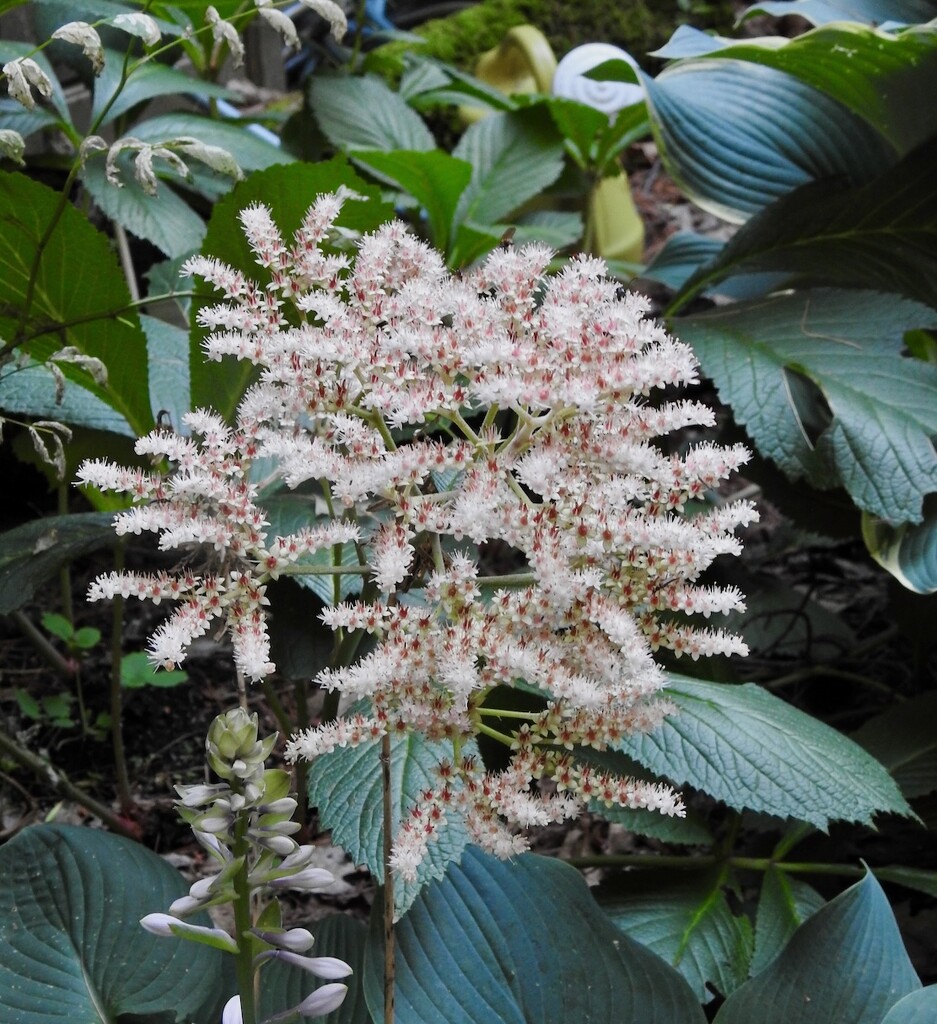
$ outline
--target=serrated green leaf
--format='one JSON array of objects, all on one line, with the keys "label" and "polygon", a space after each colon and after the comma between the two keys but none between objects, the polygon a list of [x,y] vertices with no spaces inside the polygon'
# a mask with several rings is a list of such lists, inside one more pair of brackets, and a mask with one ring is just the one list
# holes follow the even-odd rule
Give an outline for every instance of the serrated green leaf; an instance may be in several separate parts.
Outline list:
[{"label": "serrated green leaf", "polygon": [[[5,953],[0,960],[0,1000],[6,1019],[17,1024],[93,1024],[115,1024],[118,1015],[169,1013],[179,1020],[188,1019],[213,992],[223,959],[210,949],[148,934],[139,924],[140,918],[151,912],[164,912],[169,903],[188,891],[182,877],[163,860],[140,845],[104,832],[71,826],[43,825],[27,829],[0,849],[0,939]],[[204,913],[192,923],[210,924]]]},{"label": "serrated green leaf", "polygon": [[95,78],[91,118],[101,128],[139,104],[153,99],[158,96],[173,95],[199,96],[206,98],[224,98],[232,95],[227,88],[175,69],[171,66],[154,61],[139,64],[125,81],[122,73],[126,54],[106,48],[104,70]]},{"label": "serrated green leaf", "polygon": [[[379,882],[383,879],[383,799],[380,757],[381,741],[377,740],[346,748],[340,748],[313,761],[308,774],[310,804],[317,806],[322,827],[331,829],[334,841],[345,849],[356,864],[363,864]],[[436,765],[443,759],[453,759],[452,744],[444,741],[428,741],[419,732],[393,736],[391,744],[391,786],[395,826],[405,818],[424,790],[437,787]],[[460,817],[452,814],[430,844],[413,882],[396,880],[394,893],[396,914],[404,914],[427,883],[444,875],[449,864],[460,857],[467,843],[466,829]],[[474,752],[474,744],[463,749],[468,757]]]},{"label": "serrated green leaf", "polygon": [[[341,157],[331,161],[316,164],[296,163],[275,167],[253,174],[234,188],[231,193],[214,206],[202,251],[204,255],[216,257],[244,273],[247,278],[267,282],[266,272],[257,266],[237,217],[239,211],[257,201],[266,204],[286,238],[298,229],[306,212],[318,194],[332,192],[342,184],[368,199],[362,202],[351,200],[346,202],[337,223],[348,230],[366,232],[393,218],[393,208],[380,201],[378,188],[367,184]],[[217,293],[210,293],[204,283],[198,283],[203,295],[191,304],[192,329],[189,360],[192,407],[211,407],[230,420],[245,389],[255,374],[255,368],[245,361],[226,359],[219,363],[206,363],[201,347],[202,331],[195,320],[201,305],[218,302]]]},{"label": "serrated green leaf", "polygon": [[931,985],[925,988],[909,994],[898,1001],[887,1013],[881,1024],[931,1024],[937,1017],[937,985]]},{"label": "serrated green leaf", "polygon": [[628,736],[617,747],[656,774],[671,778],[677,786],[688,784],[739,810],[747,809],[811,823],[821,829],[836,820],[870,822],[875,812],[912,813],[886,769],[848,738],[755,685],[735,685],[705,682],[671,674],[666,693],[679,710],[653,732]]},{"label": "serrated green leaf", "polygon": [[921,694],[896,704],[867,722],[851,737],[888,769],[906,797],[910,799],[926,795],[937,790],[937,736],[933,727],[937,710],[937,692]]},{"label": "serrated green leaf", "polygon": [[147,194],[133,175],[132,156],[128,153],[117,162],[121,172],[121,186],[117,187],[106,180],[103,154],[88,161],[83,168],[81,178],[84,186],[102,212],[134,235],[149,242],[167,256],[174,257],[189,254],[199,248],[205,235],[205,224],[189,205],[175,193],[168,183],[162,183],[155,195]]},{"label": "serrated green leaf", "polygon": [[815,25],[822,25],[830,22],[859,21],[874,25],[890,22],[911,23],[925,22],[937,16],[937,5],[930,0],[769,0],[769,2],[754,5],[746,9],[743,19],[760,13],[778,17],[790,15],[801,17]]},{"label": "serrated green leaf", "polygon": [[716,1024],[814,1024],[826,1023],[837,1019],[854,1024],[880,1024],[885,1013],[904,996],[920,988],[920,982],[912,968],[886,897],[871,873],[817,911],[800,926],[779,956],[761,973],[730,996],[715,1018]]},{"label": "serrated green leaf", "polygon": [[676,845],[710,846],[715,839],[702,820],[691,813],[685,818],[671,817],[642,808],[632,809],[616,806],[606,807],[601,801],[590,801],[588,808],[593,814],[610,822],[621,825],[628,831]]},{"label": "serrated green leaf", "polygon": [[309,87],[311,108],[322,130],[333,146],[342,151],[377,150],[386,152],[394,150],[427,151],[436,148],[435,140],[421,118],[381,80],[374,77],[326,77],[312,76]]},{"label": "serrated green leaf", "polygon": [[690,56],[738,60],[775,68],[824,93],[868,122],[903,154],[934,134],[937,124],[937,114],[931,104],[921,103],[919,98],[937,91],[937,30],[925,25],[896,35],[856,24],[841,23],[813,30],[788,41],[776,35],[737,42],[712,36],[688,26],[681,26],[669,42],[653,56],[669,60]]},{"label": "serrated green leaf", "polygon": [[753,944],[752,928],[748,919],[733,914],[722,890],[719,875],[699,872],[681,876],[673,872],[639,871],[620,876],[596,893],[597,899],[612,921],[624,934],[650,949],[677,969],[702,1003],[713,998],[707,982],[725,996],[738,988],[748,976]]},{"label": "serrated green leaf", "polygon": [[730,274],[759,271],[787,272],[811,283],[895,292],[937,308],[937,193],[932,187],[932,171],[937,153],[937,135],[865,185],[851,187],[844,181],[829,180],[811,183],[782,198],[739,230],[713,261],[698,270],[677,298],[682,302]]},{"label": "serrated green leaf", "polygon": [[455,216],[456,222],[495,223],[544,190],[562,174],[564,162],[564,144],[547,112],[536,107],[521,111],[492,114],[469,127],[453,150],[453,156],[471,164],[471,179],[460,197]]},{"label": "serrated green leaf", "polygon": [[751,975],[758,975],[779,955],[796,929],[826,902],[823,897],[805,882],[791,876],[772,865],[765,873],[762,883],[755,920],[754,951],[750,967]]},{"label": "serrated green leaf", "polygon": [[[323,1024],[373,1024],[366,1006],[362,982],[367,928],[363,923],[345,914],[332,914],[309,926],[315,937],[315,945],[306,955],[335,957],[348,963],[354,973],[342,981],[350,989],[338,1009],[329,1014],[315,1018]],[[273,961],[263,968],[260,978],[259,1019],[263,1020],[277,1013],[282,1013],[296,1005],[317,988],[328,982],[319,980],[309,973],[278,961]]]},{"label": "serrated green leaf", "polygon": [[115,544],[115,536],[111,525],[112,513],[90,512],[36,519],[24,525],[0,534],[0,614],[7,614],[31,600],[37,590],[63,566],[76,557]]},{"label": "serrated green leaf", "polygon": [[432,151],[356,152],[353,159],[382,179],[397,186],[415,198],[426,211],[432,244],[445,252],[449,249],[458,205],[473,173],[469,163],[439,150]]},{"label": "serrated green leaf", "polygon": [[[146,433],[153,425],[147,390],[146,342],[136,314],[129,306],[130,298],[126,283],[106,238],[68,203],[63,208],[61,194],[20,174],[0,173],[0,335],[7,344],[22,339],[22,347],[41,362],[65,345],[72,345],[85,354],[100,359],[108,369],[107,387],[98,386],[87,372],[71,364],[62,364],[63,375],[81,384],[125,418],[136,435]],[[32,294],[31,308],[25,309],[26,295]],[[29,285],[36,265],[34,285]]]},{"label": "serrated green leaf", "polygon": [[[921,521],[924,496],[937,489],[937,459],[931,439],[937,429],[937,367],[901,357],[903,331],[937,321],[934,311],[898,297],[865,292],[815,290],[791,293],[723,308],[710,314],[671,320],[673,333],[692,346],[706,375],[713,379],[724,402],[732,407],[736,420],[746,428],[761,454],[773,460],[792,478],[805,476],[817,487],[844,486],[860,508],[896,521]],[[811,432],[791,391],[798,378],[792,372],[817,387],[833,417]]]},{"label": "serrated green leaf", "polygon": [[810,180],[839,176],[852,183],[868,182],[894,163],[898,153],[876,130],[840,103],[779,70],[743,61],[698,59],[678,62],[654,79],[642,76],[653,126],[667,170],[695,203],[729,221],[740,222]]},{"label": "serrated green leaf", "polygon": [[921,523],[914,525],[902,524],[897,526],[885,520],[864,513],[862,520],[862,535],[867,549],[877,563],[889,572],[905,587],[919,594],[928,594],[937,591],[937,495],[931,494],[924,498]]},{"label": "serrated green leaf", "polygon": [[[398,1024],[609,1024],[701,1024],[705,1019],[692,992],[677,972],[653,953],[616,930],[598,908],[579,873],[558,861],[527,855],[505,863],[469,847],[459,866],[451,865],[444,879],[427,887],[397,926],[396,1017]],[[368,1005],[374,1020],[382,1019],[383,929],[377,900],[371,923],[364,979]]]}]

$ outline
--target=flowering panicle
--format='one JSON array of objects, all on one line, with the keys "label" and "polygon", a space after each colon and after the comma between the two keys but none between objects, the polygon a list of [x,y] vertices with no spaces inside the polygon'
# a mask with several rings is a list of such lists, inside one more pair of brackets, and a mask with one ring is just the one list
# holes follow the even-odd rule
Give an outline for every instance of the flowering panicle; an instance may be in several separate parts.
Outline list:
[{"label": "flowering panicle", "polygon": [[[310,730],[289,743],[288,757],[306,758],[407,728],[452,741],[454,755],[398,833],[393,862],[404,877],[414,873],[427,844],[452,815],[460,815],[479,844],[506,855],[526,845],[511,827],[565,818],[588,800],[682,814],[682,804],[670,789],[601,774],[578,757],[581,747],[603,749],[635,730],[653,728],[671,708],[658,695],[666,679],[651,653],[661,647],[681,656],[745,653],[744,643],[723,629],[693,624],[743,607],[738,590],[711,586],[701,577],[719,555],[739,552],[735,530],[757,518],[748,502],[706,505],[705,497],[747,461],[745,448],[700,443],[676,454],[657,440],[682,428],[713,425],[707,407],[663,393],[698,381],[692,351],[645,318],[646,302],[605,278],[603,262],[581,255],[552,278],[545,275],[553,254],[543,246],[498,249],[476,269],[452,276],[437,253],[394,222],[361,239],[354,259],[334,254],[335,221],[350,192],[317,198],[292,239],[285,239],[265,206],[243,210],[241,220],[259,268],[256,281],[215,259],[197,256],[184,267],[219,290],[221,300],[199,312],[209,359],[232,355],[255,362],[260,376],[241,401],[236,429],[211,441],[205,418],[196,426],[204,441],[145,439],[141,448],[175,461],[174,475],[86,478],[157,502],[117,520],[119,528],[158,528],[167,537],[210,544],[238,565],[211,585],[229,630],[241,623],[226,610],[236,570],[260,593],[271,541],[257,518],[248,464],[253,458],[276,464],[286,485],[317,487],[346,522],[358,523],[357,554],[380,597],[368,603],[346,602],[326,609],[322,619],[336,631],[367,630],[376,642],[359,660],[322,671],[319,684],[371,703],[369,712]],[[494,688],[521,682],[542,697],[546,706],[510,734],[486,701]],[[493,773],[460,752],[467,740],[480,732],[513,745],[509,768]],[[184,607],[208,614],[206,576],[186,586]],[[512,574],[495,577],[486,567],[493,551],[507,552]],[[262,622],[262,600],[248,605]]]}]

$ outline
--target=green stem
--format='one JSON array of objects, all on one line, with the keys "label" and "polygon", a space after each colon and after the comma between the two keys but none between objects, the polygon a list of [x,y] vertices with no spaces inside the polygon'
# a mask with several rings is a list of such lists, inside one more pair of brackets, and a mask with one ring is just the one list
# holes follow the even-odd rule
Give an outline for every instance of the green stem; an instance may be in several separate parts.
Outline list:
[{"label": "green stem", "polygon": [[243,857],[243,864],[233,879],[234,895],[233,905],[235,920],[235,938],[239,950],[235,958],[235,969],[243,1024],[257,1024],[252,941],[250,931],[253,924],[251,910],[251,892],[249,880],[249,857],[250,845],[246,835],[249,822],[249,812],[238,815],[232,852],[234,858]]},{"label": "green stem", "polygon": [[541,717],[539,713],[528,712],[512,710],[507,710],[485,707],[478,707],[474,710],[478,715],[491,717],[520,719],[528,721],[534,721]]},{"label": "green stem", "polygon": [[478,733],[486,735],[496,740],[506,746],[510,747],[514,741],[514,737],[496,730],[488,726],[481,722],[477,722],[476,728]]}]

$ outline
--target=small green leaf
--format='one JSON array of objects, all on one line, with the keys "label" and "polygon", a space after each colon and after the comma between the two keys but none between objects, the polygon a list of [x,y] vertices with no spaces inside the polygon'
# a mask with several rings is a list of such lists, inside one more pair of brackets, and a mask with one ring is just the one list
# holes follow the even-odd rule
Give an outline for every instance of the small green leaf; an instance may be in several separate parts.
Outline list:
[{"label": "small green leaf", "polygon": [[[396,1017],[398,1024],[604,1024],[702,1024],[705,1018],[689,986],[668,964],[615,928],[596,904],[578,872],[555,860],[526,855],[505,863],[469,847],[459,866],[451,864],[445,878],[427,887],[397,926]],[[363,981],[372,1019],[382,1020],[383,927],[380,918],[380,900],[375,901]]]},{"label": "small green leaf", "polygon": [[877,878],[883,881],[900,885],[937,899],[937,871],[932,871],[898,866],[874,867],[873,872]]},{"label": "small green leaf", "polygon": [[43,613],[41,620],[42,624],[45,629],[61,640],[67,643],[71,642],[74,636],[74,630],[70,621],[62,615],[58,613]]},{"label": "small green leaf", "polygon": [[823,897],[807,884],[791,876],[772,865],[765,873],[759,898],[755,922],[755,936],[754,953],[750,967],[752,976],[761,973],[783,950],[791,936],[801,924],[825,903]]},{"label": "small green leaf", "polygon": [[[703,369],[764,456],[773,460],[792,478],[804,476],[816,487],[844,486],[858,507],[897,521],[921,521],[924,496],[937,489],[937,459],[931,439],[937,431],[937,367],[901,356],[904,330],[937,322],[935,311],[893,295],[820,289],[778,295],[757,302],[739,303],[704,315],[672,319],[672,332],[693,347]],[[817,410],[830,421],[811,430],[791,389],[801,378],[816,387],[826,404]]]},{"label": "small green leaf", "polygon": [[14,692],[16,700],[21,712],[28,718],[34,721],[39,721],[42,716],[42,710],[38,702],[25,690],[21,688],[17,688]]},{"label": "small green leaf", "polygon": [[778,957],[762,972],[730,996],[715,1018],[716,1024],[826,1024],[837,1019],[852,1024],[880,1024],[885,1013],[904,996],[921,986],[908,958],[887,899],[873,876],[869,875],[818,910],[799,927]]},{"label": "small green leaf", "polygon": [[309,89],[311,108],[322,130],[331,143],[340,151],[377,150],[388,152],[393,150],[426,151],[434,149],[436,144],[432,134],[418,115],[381,80],[374,77],[333,77],[311,76]]},{"label": "small green leaf", "polygon": [[[213,992],[221,971],[221,957],[210,949],[148,934],[138,923],[147,913],[160,912],[188,890],[180,875],[162,859],[140,845],[101,831],[71,826],[43,825],[26,829],[0,849],[0,943],[5,951],[0,959],[0,1001],[7,1020],[22,1024],[112,1024],[121,1015],[173,1014],[177,1020],[188,1019]],[[209,924],[207,915],[201,914],[192,923]]]},{"label": "small green leaf", "polygon": [[132,652],[122,657],[121,662],[120,682],[123,687],[132,689],[150,686],[165,688],[172,688],[188,680],[188,676],[185,671],[156,669],[150,662],[148,656],[143,652]]},{"label": "small green leaf", "polygon": [[597,899],[615,925],[630,938],[639,942],[676,968],[702,1003],[713,998],[707,982],[725,996],[738,988],[748,976],[753,944],[751,925],[747,918],[734,916],[721,887],[721,874],[699,872],[680,875],[673,872],[639,871],[620,876],[597,892]]},{"label": "small green leaf", "polygon": [[74,647],[80,650],[89,650],[96,646],[101,640],[101,631],[94,627],[83,627],[75,631],[72,641]]},{"label": "small green leaf", "polygon": [[825,829],[834,820],[870,822],[876,812],[912,813],[888,772],[854,742],[819,721],[794,708],[754,684],[735,685],[711,683],[671,674],[666,693],[679,710],[653,732],[626,737],[617,747],[656,774],[671,778],[677,786],[688,784],[739,810],[747,809],[803,821]]}]

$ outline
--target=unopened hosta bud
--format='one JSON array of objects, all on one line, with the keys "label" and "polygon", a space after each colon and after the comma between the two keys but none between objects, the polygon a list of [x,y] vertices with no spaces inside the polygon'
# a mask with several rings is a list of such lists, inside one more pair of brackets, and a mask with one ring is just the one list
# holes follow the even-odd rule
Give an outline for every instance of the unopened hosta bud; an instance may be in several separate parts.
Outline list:
[{"label": "unopened hosta bud", "polygon": [[24,164],[25,141],[22,135],[17,131],[10,129],[0,129],[0,155],[15,162],[20,165]]},{"label": "unopened hosta bud", "polygon": [[99,74],[103,69],[105,60],[103,47],[97,31],[90,25],[83,21],[74,21],[66,24],[55,30],[52,35],[52,39],[59,39],[80,46],[85,56],[90,60],[95,74]]},{"label": "unopened hosta bud", "polygon": [[28,109],[32,110],[35,106],[35,100],[31,90],[34,86],[41,96],[47,98],[52,95],[52,85],[50,79],[35,60],[26,57],[22,57],[6,63],[2,69],[3,73],[7,78],[8,91],[11,97],[19,102]]},{"label": "unopened hosta bud", "polygon": [[304,953],[311,948],[314,943],[314,936],[305,928],[294,928],[276,932],[255,929],[254,934],[270,945],[278,948],[296,953]]},{"label": "unopened hosta bud", "polygon": [[191,940],[231,953],[238,953],[237,943],[222,929],[192,925],[181,921],[171,915],[163,913],[152,913],[141,919],[140,923],[145,929],[153,934],[164,937],[174,936]]}]

